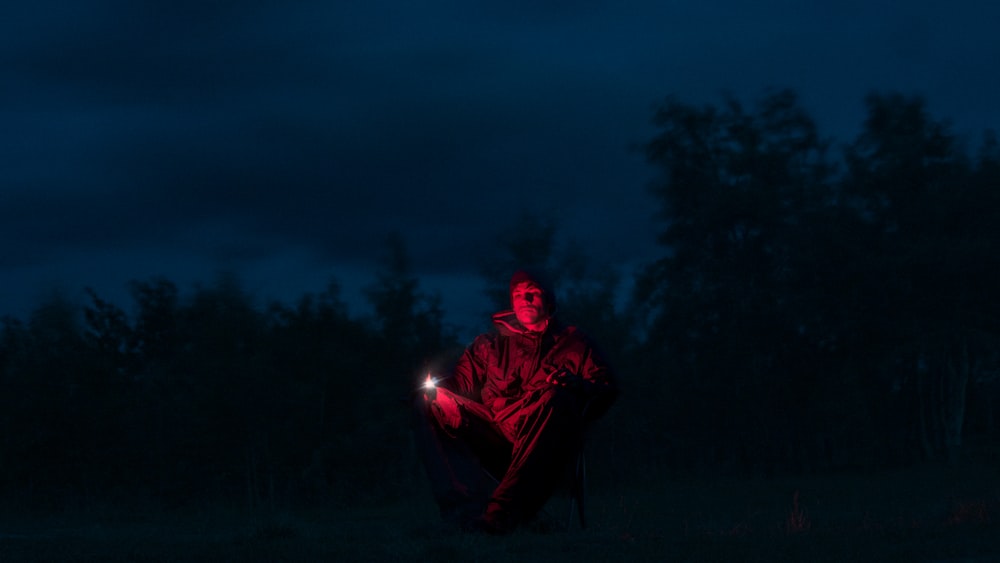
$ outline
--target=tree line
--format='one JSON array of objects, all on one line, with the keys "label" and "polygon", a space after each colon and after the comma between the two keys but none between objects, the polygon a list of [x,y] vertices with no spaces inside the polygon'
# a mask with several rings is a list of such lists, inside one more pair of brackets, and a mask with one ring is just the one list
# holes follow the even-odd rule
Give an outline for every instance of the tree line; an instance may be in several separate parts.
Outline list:
[{"label": "tree line", "polygon": [[922,98],[875,93],[866,98],[867,115],[857,139],[838,148],[839,158],[791,91],[771,92],[749,109],[733,98],[718,107],[699,107],[669,99],[654,113],[659,132],[643,149],[660,174],[652,189],[661,206],[663,257],[640,273],[636,298],[648,332],[636,355],[652,363],[636,371],[650,378],[665,377],[664,399],[676,439],[699,452],[688,458],[700,464],[727,462],[762,470],[807,470],[957,458],[967,434],[984,433],[995,438],[1000,322],[998,247],[1000,236],[1000,153],[994,133],[986,132],[976,153],[970,154],[945,121],[932,119]]},{"label": "tree line", "polygon": [[[700,107],[668,97],[654,111],[655,136],[638,146],[657,173],[649,194],[659,206],[661,257],[629,275],[592,262],[581,248],[558,245],[558,224],[545,218],[522,216],[513,236],[497,243],[502,256],[481,265],[487,291],[499,307],[506,304],[506,278],[515,266],[544,267],[555,275],[562,317],[587,329],[621,374],[622,401],[596,429],[592,455],[621,478],[699,472],[767,475],[881,467],[932,459],[957,460],[973,445],[996,443],[1000,392],[1000,266],[1000,148],[990,132],[971,151],[944,121],[931,117],[922,98],[872,93],[860,135],[842,146],[825,139],[791,90],[767,93],[749,106],[733,98]],[[295,304],[257,304],[232,274],[185,294],[167,278],[131,282],[131,313],[90,290],[84,305],[53,296],[23,320],[5,317],[0,328],[0,495],[37,506],[100,498],[178,503],[207,498],[246,503],[355,503],[403,495],[422,479],[410,442],[408,401],[418,371],[446,369],[463,345],[449,327],[439,298],[422,290],[408,263],[405,241],[395,235],[366,293],[373,315],[351,316],[334,280],[323,293],[303,295]]]}]

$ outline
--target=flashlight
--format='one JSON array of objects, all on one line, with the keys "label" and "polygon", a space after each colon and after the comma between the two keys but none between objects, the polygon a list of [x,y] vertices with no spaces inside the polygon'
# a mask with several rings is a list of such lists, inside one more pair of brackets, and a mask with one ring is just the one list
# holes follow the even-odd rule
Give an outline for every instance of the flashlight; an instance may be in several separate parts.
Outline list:
[{"label": "flashlight", "polygon": [[430,400],[434,400],[436,396],[436,381],[432,377],[429,372],[423,386],[426,397]]}]

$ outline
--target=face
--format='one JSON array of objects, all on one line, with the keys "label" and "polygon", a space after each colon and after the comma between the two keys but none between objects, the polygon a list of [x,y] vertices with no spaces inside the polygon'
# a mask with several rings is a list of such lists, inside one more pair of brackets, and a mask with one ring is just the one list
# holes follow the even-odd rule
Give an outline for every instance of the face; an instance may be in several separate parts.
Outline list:
[{"label": "face", "polygon": [[534,283],[527,281],[519,284],[512,290],[512,303],[515,314],[519,322],[527,328],[535,330],[544,327],[544,323],[549,319],[548,307],[541,289]]}]

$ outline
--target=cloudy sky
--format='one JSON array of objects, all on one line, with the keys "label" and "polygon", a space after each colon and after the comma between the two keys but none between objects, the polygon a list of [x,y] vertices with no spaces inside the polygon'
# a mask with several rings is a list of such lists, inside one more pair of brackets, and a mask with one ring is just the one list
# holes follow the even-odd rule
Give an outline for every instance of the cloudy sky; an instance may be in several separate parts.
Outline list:
[{"label": "cloudy sky", "polygon": [[352,303],[359,287],[371,282],[388,232],[402,234],[425,292],[441,292],[454,323],[484,311],[479,262],[522,212],[554,218],[561,237],[581,243],[597,260],[627,272],[656,256],[654,203],[644,190],[652,171],[628,146],[649,139],[652,105],[670,94],[692,103],[717,103],[725,90],[751,102],[769,88],[793,88],[827,135],[844,141],[861,125],[865,93],[892,90],[926,97],[933,116],[952,119],[955,132],[973,134],[1000,126],[999,3],[982,0],[695,1],[507,0],[502,2],[365,0],[182,0],[160,1],[38,0],[0,8],[0,315],[23,316],[54,288],[78,299],[86,286],[126,307],[128,281],[164,275],[184,289],[213,280],[218,271],[235,271],[262,301],[321,291],[332,278],[340,282]]}]

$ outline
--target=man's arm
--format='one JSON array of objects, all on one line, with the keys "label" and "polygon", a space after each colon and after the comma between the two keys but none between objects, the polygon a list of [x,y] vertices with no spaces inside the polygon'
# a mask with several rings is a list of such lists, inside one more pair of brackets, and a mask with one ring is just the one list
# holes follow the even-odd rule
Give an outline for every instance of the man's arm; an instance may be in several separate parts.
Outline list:
[{"label": "man's arm", "polygon": [[619,391],[617,381],[613,371],[595,347],[580,334],[581,346],[578,350],[577,368],[575,372],[565,367],[559,369],[548,375],[546,381],[551,384],[572,390],[584,396],[590,405],[588,414],[588,418],[595,418],[607,411],[617,398]]},{"label": "man's arm", "polygon": [[491,344],[486,335],[480,335],[465,350],[456,364],[450,381],[446,382],[448,388],[460,395],[478,402],[482,400],[481,393],[485,377],[488,354]]}]

